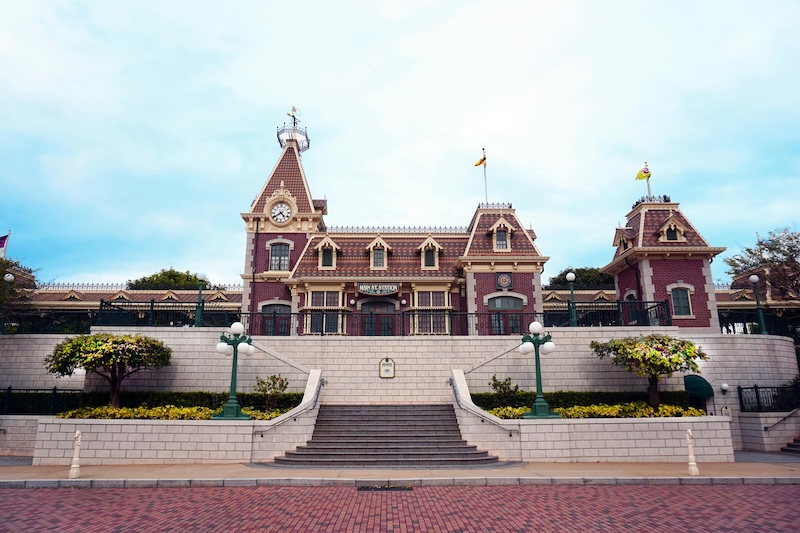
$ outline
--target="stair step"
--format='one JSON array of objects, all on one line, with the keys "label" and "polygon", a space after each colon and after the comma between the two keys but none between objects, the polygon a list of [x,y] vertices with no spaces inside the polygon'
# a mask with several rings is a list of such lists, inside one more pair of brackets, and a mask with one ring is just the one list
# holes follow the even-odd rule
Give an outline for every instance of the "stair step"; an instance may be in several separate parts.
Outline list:
[{"label": "stair step", "polygon": [[329,405],[320,406],[312,438],[305,444],[274,460],[276,464],[290,464],[296,466],[365,467],[419,467],[424,468],[494,464],[498,462],[497,458],[468,444],[462,437],[453,405],[427,405],[371,405],[367,406]]}]

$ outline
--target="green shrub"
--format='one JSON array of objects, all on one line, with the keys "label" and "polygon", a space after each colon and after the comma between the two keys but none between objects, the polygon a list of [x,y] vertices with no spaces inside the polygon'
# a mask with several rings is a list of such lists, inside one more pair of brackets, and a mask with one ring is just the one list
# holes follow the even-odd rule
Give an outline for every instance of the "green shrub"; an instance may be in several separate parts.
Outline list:
[{"label": "green shrub", "polygon": [[[56,417],[72,419],[78,418],[93,419],[138,419],[161,420],[210,420],[212,416],[221,412],[222,408],[212,409],[205,407],[180,407],[169,405],[154,407],[142,406],[131,408],[127,407],[115,408],[109,406],[81,408],[70,411],[59,413]],[[279,416],[287,411],[278,409],[266,412],[246,407],[241,410],[255,420],[270,420]]]},{"label": "green shrub", "polygon": [[277,400],[285,391],[288,386],[288,380],[279,375],[269,375],[266,380],[264,380],[257,376],[256,379],[256,385],[254,389],[256,393],[264,397],[265,411],[272,411]]},{"label": "green shrub", "polygon": [[500,407],[502,408],[497,408],[486,411],[491,414],[496,416],[502,419],[517,419],[522,418],[522,416],[530,411],[530,407]]},{"label": "green shrub", "polygon": [[[132,408],[144,405],[156,407],[170,405],[178,407],[206,407],[212,409],[216,409],[225,403],[229,397],[229,393],[219,393],[202,391],[184,392],[160,391],[122,391],[120,397],[121,407],[127,407]],[[287,411],[299,405],[302,400],[303,393],[290,392],[281,394],[275,399],[273,409]],[[80,407],[101,407],[109,404],[109,392],[89,392],[80,395]],[[263,409],[264,405],[263,395],[255,393],[237,393],[237,398],[241,406],[259,409]],[[70,404],[69,409],[74,409],[76,406]],[[67,410],[57,408],[57,411]]]},{"label": "green shrub", "polygon": [[663,417],[684,417],[705,416],[705,412],[699,409],[663,404],[656,410],[643,401],[638,401],[614,405],[601,404],[586,406],[576,406],[568,408],[556,408],[552,410],[564,418],[640,418]]},{"label": "green shrub", "polygon": [[[553,392],[545,392],[543,395],[551,409],[602,404],[610,405],[638,401],[646,401],[648,397],[647,391],[637,392],[600,392],[557,391]],[[495,393],[473,393],[471,397],[476,406],[488,411],[492,409],[504,407],[531,407],[535,398],[535,392],[519,391],[518,390],[507,394],[499,395]],[[687,391],[665,391],[660,393],[662,401],[667,404],[688,407],[689,403],[689,397]]]}]

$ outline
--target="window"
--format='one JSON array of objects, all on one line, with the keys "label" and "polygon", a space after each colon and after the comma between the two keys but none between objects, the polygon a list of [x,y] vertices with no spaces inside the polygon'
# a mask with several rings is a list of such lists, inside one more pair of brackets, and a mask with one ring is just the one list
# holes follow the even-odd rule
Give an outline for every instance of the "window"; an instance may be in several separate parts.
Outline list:
[{"label": "window", "polygon": [[312,291],[310,299],[310,323],[309,332],[314,334],[333,333],[338,333],[339,329],[339,301],[340,293],[335,291]]},{"label": "window", "polygon": [[291,315],[291,306],[283,304],[270,304],[262,306],[262,334],[269,336],[286,336],[290,335]]},{"label": "window", "polygon": [[424,251],[424,267],[428,268],[432,268],[436,266],[436,250],[433,248],[426,248]]},{"label": "window", "polygon": [[289,244],[273,244],[270,248],[270,262],[269,269],[275,271],[289,271]]},{"label": "window", "polygon": [[488,304],[488,308],[491,313],[491,331],[493,335],[520,334],[522,331],[522,311],[524,307],[524,303],[522,299],[509,296],[502,296],[489,299]]},{"label": "window", "polygon": [[384,249],[380,248],[375,248],[373,251],[373,262],[372,266],[375,268],[382,268],[385,266],[384,253]]},{"label": "window", "polygon": [[677,230],[673,227],[667,229],[665,234],[666,236],[666,240],[671,241],[677,241],[678,239],[678,234]]},{"label": "window", "polygon": [[671,290],[673,313],[676,316],[687,316],[692,315],[690,303],[689,290],[685,288],[675,288]]},{"label": "window", "polygon": [[446,293],[443,291],[421,291],[416,293],[418,310],[417,315],[417,333],[432,334],[445,334],[448,332],[447,327],[447,310],[443,308],[446,306]]},{"label": "window", "polygon": [[497,230],[496,235],[496,248],[500,250],[504,250],[508,248],[507,237],[507,232],[504,230]]},{"label": "window", "polygon": [[321,249],[321,253],[322,257],[321,258],[321,267],[333,267],[333,249],[329,247]]}]

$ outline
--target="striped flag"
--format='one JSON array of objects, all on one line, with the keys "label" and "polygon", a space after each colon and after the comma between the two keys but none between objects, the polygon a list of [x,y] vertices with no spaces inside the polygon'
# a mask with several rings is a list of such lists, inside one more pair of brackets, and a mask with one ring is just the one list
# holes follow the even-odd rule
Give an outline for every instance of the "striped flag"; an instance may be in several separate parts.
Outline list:
[{"label": "striped flag", "polygon": [[10,233],[10,231],[8,234],[4,236],[0,236],[0,258],[4,258],[6,257],[7,245],[9,239]]}]

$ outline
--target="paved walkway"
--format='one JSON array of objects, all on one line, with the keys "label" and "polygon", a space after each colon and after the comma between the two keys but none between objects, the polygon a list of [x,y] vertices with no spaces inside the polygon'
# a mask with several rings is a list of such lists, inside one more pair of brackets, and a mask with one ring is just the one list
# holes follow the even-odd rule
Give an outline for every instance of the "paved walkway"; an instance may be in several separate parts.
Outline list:
[{"label": "paved walkway", "polygon": [[69,466],[30,466],[19,460],[0,458],[0,533],[50,531],[69,532],[242,531],[309,532],[597,532],[793,532],[800,529],[800,459],[778,454],[738,454],[736,463],[699,464],[700,476],[688,476],[687,464],[663,463],[526,463],[467,470],[313,470],[242,464],[115,466],[83,466],[78,479],[68,479]]},{"label": "paved walkway", "polygon": [[254,464],[135,465],[81,466],[79,479],[69,479],[69,466],[35,466],[15,464],[13,460],[0,461],[0,482],[0,488],[114,487],[118,488],[224,486],[375,486],[522,485],[575,484],[579,485],[682,484],[723,484],[800,485],[800,458],[785,454],[737,453],[737,462],[698,464],[700,476],[689,476],[687,463],[514,463],[492,468],[412,470],[408,469],[306,469]]}]

